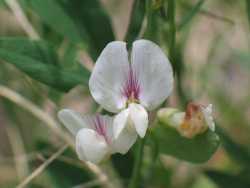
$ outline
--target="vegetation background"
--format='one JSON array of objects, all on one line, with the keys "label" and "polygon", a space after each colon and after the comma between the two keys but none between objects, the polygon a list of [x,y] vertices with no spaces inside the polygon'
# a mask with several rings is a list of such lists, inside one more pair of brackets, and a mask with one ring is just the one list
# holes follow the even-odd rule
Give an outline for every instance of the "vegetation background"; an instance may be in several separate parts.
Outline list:
[{"label": "vegetation background", "polygon": [[217,133],[220,137],[221,143],[219,147],[209,160],[196,163],[189,152],[192,148],[198,153],[209,146],[205,143],[176,149],[184,151],[179,155],[175,151],[157,152],[157,144],[162,144],[167,148],[175,144],[161,139],[145,148],[140,183],[140,187],[151,188],[250,188],[250,182],[250,34],[250,0],[244,0],[99,0],[0,0],[0,187],[60,188],[72,187],[76,188],[97,187],[126,187],[132,175],[136,146],[125,156],[115,155],[108,161],[97,166],[79,161],[71,148],[72,140],[56,119],[56,112],[63,107],[70,107],[84,114],[97,111],[98,107],[91,97],[88,90],[88,77],[96,59],[107,43],[114,40],[126,40],[129,46],[137,38],[151,39],[162,47],[170,59],[175,71],[175,89],[166,105],[184,110],[188,100],[206,104],[210,103],[214,105]]}]

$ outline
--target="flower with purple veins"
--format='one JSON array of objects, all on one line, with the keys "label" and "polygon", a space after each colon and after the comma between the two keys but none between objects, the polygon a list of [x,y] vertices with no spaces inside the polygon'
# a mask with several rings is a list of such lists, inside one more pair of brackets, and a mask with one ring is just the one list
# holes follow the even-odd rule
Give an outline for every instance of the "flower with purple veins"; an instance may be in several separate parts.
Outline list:
[{"label": "flower with purple veins", "polygon": [[147,40],[138,40],[133,43],[129,62],[129,53],[126,48],[126,43],[121,41],[115,41],[108,44],[104,49],[98,59],[92,72],[89,82],[90,91],[94,99],[106,110],[114,113],[118,113],[114,119],[113,132],[116,139],[122,134],[131,135],[136,139],[137,135],[132,132],[136,132],[140,137],[144,137],[148,126],[148,112],[157,108],[171,93],[173,86],[173,71],[168,59],[162,51],[159,46],[152,42]]},{"label": "flower with purple veins", "polygon": [[97,115],[88,115],[82,116],[78,113],[72,110],[68,109],[64,109],[58,112],[58,117],[64,125],[75,137],[76,147],[76,151],[80,159],[85,161],[89,161],[94,163],[98,163],[111,154],[115,153],[119,153],[124,154],[128,151],[133,144],[134,140],[124,134],[118,137],[118,139],[114,139],[113,130],[113,118],[109,116],[96,114]]}]

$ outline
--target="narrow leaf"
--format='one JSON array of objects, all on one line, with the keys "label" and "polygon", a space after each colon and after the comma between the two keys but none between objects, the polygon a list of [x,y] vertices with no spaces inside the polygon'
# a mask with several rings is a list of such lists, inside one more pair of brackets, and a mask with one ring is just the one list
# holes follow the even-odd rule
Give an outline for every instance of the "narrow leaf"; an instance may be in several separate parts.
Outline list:
[{"label": "narrow leaf", "polygon": [[177,29],[180,30],[186,25],[191,22],[191,21],[194,17],[200,10],[202,5],[203,5],[204,1],[205,0],[199,0],[194,6],[181,21],[180,24],[179,24]]},{"label": "narrow leaf", "polygon": [[43,21],[57,32],[64,36],[70,40],[75,43],[79,43],[81,42],[83,38],[80,33],[75,23],[74,22],[60,4],[55,0],[44,0],[40,1],[34,0],[30,0],[30,5],[31,3],[32,8],[40,17]]},{"label": "narrow leaf", "polygon": [[0,49],[5,49],[6,51],[13,52],[36,59],[37,59],[44,63],[54,65],[58,65],[58,60],[55,52],[52,46],[46,42],[41,40],[37,41],[31,40],[26,38],[18,37],[2,37],[4,38],[0,38]]},{"label": "narrow leaf", "polygon": [[133,7],[132,12],[130,16],[130,20],[128,29],[126,34],[125,41],[130,45],[131,45],[133,41],[137,38],[141,29],[143,21],[145,15],[146,7],[146,1],[144,0],[135,0],[133,4]]},{"label": "narrow leaf", "polygon": [[87,34],[89,39],[87,44],[89,48],[89,51],[91,55],[94,59],[99,55],[108,42],[115,40],[115,38],[111,23],[111,21],[107,13],[101,4],[99,0],[57,0],[59,1],[70,16],[71,18],[76,24],[80,33],[85,32],[86,36]]},{"label": "narrow leaf", "polygon": [[26,56],[10,52],[6,50],[2,49],[0,49],[0,59],[1,59],[16,66],[19,69],[28,75],[32,78],[45,84],[58,90],[63,91],[67,91],[69,90],[78,84],[82,84],[87,85],[87,77],[86,77],[82,74],[76,74],[75,72],[63,70],[55,66],[46,64],[39,61]]}]

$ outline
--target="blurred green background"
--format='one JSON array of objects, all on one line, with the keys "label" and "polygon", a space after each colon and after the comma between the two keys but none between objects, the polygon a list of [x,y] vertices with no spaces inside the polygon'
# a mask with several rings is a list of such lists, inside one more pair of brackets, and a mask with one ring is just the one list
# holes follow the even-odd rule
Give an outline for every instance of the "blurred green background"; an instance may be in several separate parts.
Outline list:
[{"label": "blurred green background", "polygon": [[[221,145],[208,162],[196,164],[163,154],[155,156],[154,147],[145,147],[140,187],[150,188],[250,188],[250,31],[250,0],[242,0],[117,0],[0,0],[0,184],[2,188],[15,187],[28,177],[34,176],[24,187],[38,188],[63,187],[83,188],[88,187],[126,187],[131,175],[134,162],[134,148],[126,155],[114,155],[111,160],[97,166],[84,163],[78,160],[73,150],[65,146],[65,141],[72,142],[72,140],[56,120],[56,114],[58,110],[64,107],[72,108],[84,114],[97,111],[98,107],[91,97],[88,90],[88,77],[96,59],[107,43],[114,40],[124,40],[128,42],[128,47],[136,38],[144,38],[154,41],[162,47],[170,59],[175,71],[175,88],[166,105],[184,110],[188,101],[193,101],[205,104],[212,103],[214,107],[214,114],[217,125],[217,133],[221,139]],[[42,171],[38,173],[33,173],[38,167]],[[47,160],[56,156],[52,163]],[[64,153],[59,156],[58,151]]]}]

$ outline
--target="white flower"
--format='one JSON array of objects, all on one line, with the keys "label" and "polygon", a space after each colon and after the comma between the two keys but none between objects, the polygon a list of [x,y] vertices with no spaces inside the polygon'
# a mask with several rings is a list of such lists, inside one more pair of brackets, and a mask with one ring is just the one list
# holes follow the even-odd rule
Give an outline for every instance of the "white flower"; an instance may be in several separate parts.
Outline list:
[{"label": "white flower", "polygon": [[144,137],[148,126],[148,115],[147,111],[153,110],[161,104],[171,93],[173,86],[173,71],[168,59],[162,51],[159,46],[147,40],[138,40],[133,43],[129,62],[129,53],[126,48],[126,43],[119,41],[111,42],[106,46],[97,60],[89,81],[90,92],[95,100],[106,110],[115,113],[119,113],[114,120],[114,133],[116,139],[124,129],[131,132],[136,131],[140,137]]},{"label": "white flower", "polygon": [[111,154],[118,152],[124,154],[129,150],[136,140],[137,135],[124,130],[122,134],[115,140],[113,134],[113,118],[109,116],[105,115],[105,116],[97,114],[98,115],[89,115],[81,116],[80,114],[69,109],[64,109],[58,112],[58,117],[60,120],[71,133],[75,136],[76,144],[76,151],[80,159],[85,161],[89,161],[94,163],[98,163]]},{"label": "white flower", "polygon": [[188,138],[192,138],[197,135],[200,134],[204,133],[208,128],[212,131],[215,131],[215,125],[212,114],[212,104],[207,105],[209,106],[204,106],[193,103],[189,103],[186,108],[186,112],[181,112],[176,109],[170,108],[164,108],[158,111],[158,117],[160,121],[164,122],[173,127],[176,128],[181,135]]}]

